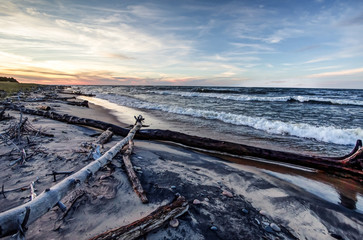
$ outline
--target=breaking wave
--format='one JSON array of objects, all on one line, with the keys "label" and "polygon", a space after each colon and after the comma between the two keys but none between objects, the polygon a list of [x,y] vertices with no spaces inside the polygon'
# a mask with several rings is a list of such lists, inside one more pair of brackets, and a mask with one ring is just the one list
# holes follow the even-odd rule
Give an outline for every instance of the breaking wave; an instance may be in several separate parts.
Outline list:
[{"label": "breaking wave", "polygon": [[192,108],[187,108],[178,106],[161,104],[147,102],[124,96],[119,96],[104,94],[99,94],[97,97],[128,107],[135,108],[161,111],[181,115],[185,115],[194,117],[220,121],[231,124],[251,127],[255,129],[261,130],[271,134],[288,135],[318,140],[319,141],[344,145],[349,145],[354,144],[357,139],[363,139],[363,128],[355,128],[347,129],[337,128],[333,126],[316,126],[304,123],[285,122],[277,120],[271,120],[261,117],[255,117],[238,114],[208,110]]},{"label": "breaking wave", "polygon": [[349,99],[342,99],[326,98],[310,96],[260,96],[240,94],[224,94],[227,92],[219,91],[218,93],[212,92],[187,92],[167,91],[169,90],[161,91],[152,91],[152,90],[147,93],[162,95],[172,95],[184,97],[195,97],[214,98],[226,100],[242,101],[246,101],[277,102],[289,102],[312,103],[322,104],[341,105],[352,105],[363,106],[363,101],[359,100]]}]

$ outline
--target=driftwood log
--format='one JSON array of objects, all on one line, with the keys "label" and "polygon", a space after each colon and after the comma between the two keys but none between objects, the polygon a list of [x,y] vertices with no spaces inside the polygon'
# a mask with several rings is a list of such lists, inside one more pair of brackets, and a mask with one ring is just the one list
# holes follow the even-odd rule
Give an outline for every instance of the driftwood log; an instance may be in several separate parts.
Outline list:
[{"label": "driftwood log", "polygon": [[112,130],[111,128],[107,128],[109,129],[105,129],[107,130],[105,131],[99,136],[98,137],[93,143],[93,145],[102,145],[106,143],[112,138],[113,134]]},{"label": "driftwood log", "polygon": [[139,179],[136,174],[130,159],[131,152],[132,154],[134,144],[132,140],[130,140],[128,146],[127,150],[124,152],[123,156],[123,160],[128,177],[132,185],[133,189],[135,192],[139,197],[143,203],[148,203],[148,199],[147,199],[145,191],[144,191]]},{"label": "driftwood log", "polygon": [[[250,156],[262,158],[275,161],[283,162],[322,170],[339,176],[353,179],[359,182],[363,183],[363,158],[362,141],[358,140],[352,152],[342,157],[330,157],[306,155],[295,153],[272,150],[241,144],[189,135],[183,133],[167,130],[149,129],[145,129],[138,132],[135,137],[139,139],[168,141],[177,143],[196,148],[222,152],[240,156]],[[21,106],[5,103],[6,108],[21,111],[25,114],[29,114],[41,116],[69,123],[94,127],[105,130],[110,127],[116,135],[126,136],[128,130],[119,126],[101,121],[67,115],[63,115],[50,111],[46,112],[37,110],[27,109]]]},{"label": "driftwood log", "polygon": [[130,130],[127,136],[115,145],[98,159],[92,162],[77,172],[66,178],[49,189],[47,189],[33,200],[27,203],[4,212],[0,213],[0,238],[19,231],[25,228],[27,224],[30,224],[43,215],[56,205],[61,207],[63,204],[59,201],[70,191],[78,186],[94,174],[100,169],[112,160],[115,155],[134,137],[135,133],[139,130],[142,125],[142,122],[136,122],[134,128]]},{"label": "driftwood log", "polygon": [[89,240],[99,240],[120,239],[127,240],[135,239],[163,225],[167,221],[178,217],[182,215],[188,211],[189,206],[185,198],[180,196],[175,201],[170,204],[162,206],[157,209],[149,215],[128,225],[124,226],[105,232],[94,237]]},{"label": "driftwood log", "polygon": [[84,96],[93,97],[96,95],[92,94],[89,94],[83,93],[79,91],[71,91],[73,92],[67,91],[61,91],[58,93],[63,94],[68,94],[75,95]]}]

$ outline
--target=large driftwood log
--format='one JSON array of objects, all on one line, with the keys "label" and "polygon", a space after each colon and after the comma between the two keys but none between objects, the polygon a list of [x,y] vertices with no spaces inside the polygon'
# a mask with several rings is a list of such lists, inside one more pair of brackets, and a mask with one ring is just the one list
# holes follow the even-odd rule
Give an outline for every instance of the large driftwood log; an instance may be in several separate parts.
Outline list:
[{"label": "large driftwood log", "polygon": [[63,94],[68,94],[75,95],[84,96],[93,97],[96,95],[94,94],[89,94],[83,93],[79,91],[71,91],[73,92],[67,91],[61,91],[58,93]]},{"label": "large driftwood log", "polygon": [[94,237],[89,240],[98,240],[119,239],[128,240],[135,239],[163,225],[167,221],[182,215],[188,211],[189,206],[185,198],[180,196],[175,201],[170,204],[162,206],[155,210],[154,212],[147,216],[128,225],[124,226],[105,232]]},{"label": "large driftwood log", "polygon": [[[16,232],[19,230],[19,223],[25,223],[30,224],[50,210],[53,207],[58,204],[65,195],[82,183],[113,159],[113,158],[122,148],[126,144],[134,137],[135,134],[143,124],[138,121],[125,138],[120,141],[98,159],[92,162],[77,172],[66,178],[49,189],[47,189],[38,196],[32,201],[7,211],[0,213],[0,238]],[[20,224],[24,228],[26,224]]]},{"label": "large driftwood log", "polygon": [[[242,156],[251,156],[303,166],[318,169],[344,177],[347,177],[363,183],[363,160],[362,141],[358,140],[355,147],[351,153],[342,157],[327,157],[306,155],[288,152],[279,151],[267,149],[229,142],[189,135],[178,132],[167,130],[149,129],[145,129],[138,132],[135,137],[139,139],[156,140],[169,141],[200,149],[217,151]],[[5,104],[7,108],[20,111],[26,114],[30,114],[42,116],[56,120],[76,124],[89,126],[105,130],[111,126],[113,133],[123,136],[127,135],[127,129],[108,123],[100,121],[55,113],[29,109],[11,104]]]},{"label": "large driftwood log", "polygon": [[148,203],[148,199],[147,199],[145,191],[144,191],[139,179],[136,174],[134,170],[133,166],[130,159],[130,156],[133,150],[133,146],[134,144],[132,140],[130,140],[128,145],[128,149],[124,152],[123,156],[123,160],[128,177],[132,185],[133,189],[135,192],[139,197],[143,203]]}]

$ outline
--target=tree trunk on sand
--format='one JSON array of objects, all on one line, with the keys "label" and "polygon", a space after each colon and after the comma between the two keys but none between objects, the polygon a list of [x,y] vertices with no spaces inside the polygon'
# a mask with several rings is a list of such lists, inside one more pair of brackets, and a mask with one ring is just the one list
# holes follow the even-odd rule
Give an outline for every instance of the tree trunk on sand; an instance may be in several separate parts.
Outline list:
[{"label": "tree trunk on sand", "polygon": [[132,185],[133,189],[135,192],[139,197],[143,203],[148,203],[148,199],[147,199],[145,191],[144,191],[139,179],[136,174],[134,170],[133,166],[130,159],[130,155],[132,154],[133,149],[133,145],[134,145],[132,140],[130,140],[128,145],[128,149],[124,152],[123,156],[123,160],[126,170],[128,177]]},{"label": "tree trunk on sand", "polygon": [[30,224],[43,215],[60,202],[63,197],[67,195],[67,193],[77,187],[81,183],[86,180],[113,159],[113,158],[122,148],[126,144],[133,138],[135,134],[141,127],[142,123],[137,121],[133,129],[131,129],[126,137],[120,141],[98,159],[92,162],[77,172],[66,178],[49,189],[47,189],[32,201],[7,211],[0,213],[0,238],[19,231],[19,224],[24,228],[26,224],[21,224],[25,222]]},{"label": "tree trunk on sand", "polygon": [[[178,132],[167,130],[149,129],[145,129],[138,132],[135,137],[139,139],[169,141],[185,145],[191,147],[208,150],[223,152],[240,156],[252,156],[282,162],[318,169],[343,177],[350,178],[363,183],[363,160],[362,141],[358,139],[355,147],[351,153],[342,157],[325,157],[305,155],[294,153],[278,151],[229,142],[189,135]],[[20,110],[25,114],[30,114],[42,116],[56,120],[76,124],[89,126],[105,130],[111,126],[113,133],[123,136],[127,135],[127,129],[115,125],[100,121],[96,121],[91,119],[81,118],[67,115],[63,115],[52,112],[39,111],[28,109],[11,104],[5,104],[7,108],[20,111]]]},{"label": "tree trunk on sand", "polygon": [[186,200],[180,196],[175,201],[170,204],[162,206],[155,210],[154,212],[147,216],[128,225],[124,226],[105,232],[94,237],[89,240],[92,240],[124,239],[132,240],[130,239],[135,239],[163,225],[167,221],[182,215],[187,211],[189,207]]}]

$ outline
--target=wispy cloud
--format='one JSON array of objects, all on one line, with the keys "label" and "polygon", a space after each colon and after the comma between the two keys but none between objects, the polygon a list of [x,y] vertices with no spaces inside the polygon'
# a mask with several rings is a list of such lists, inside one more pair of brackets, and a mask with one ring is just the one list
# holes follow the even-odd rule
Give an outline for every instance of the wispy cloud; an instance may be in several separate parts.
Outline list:
[{"label": "wispy cloud", "polygon": [[[363,34],[361,30],[363,4],[338,0],[334,3],[312,1],[306,4],[290,1],[283,3],[264,0],[257,3],[253,1],[214,1],[210,2],[190,1],[178,1],[161,3],[157,1],[136,1],[122,2],[114,0],[104,1],[13,0],[3,2],[0,7],[0,71],[4,74],[10,74],[24,81],[36,81],[81,83],[162,84],[178,84],[198,84],[234,84],[247,81],[254,86],[266,85],[266,79],[271,79],[271,84],[284,84],[278,78],[295,79],[296,86],[303,75],[313,77],[317,80],[329,76],[339,76],[354,75],[354,69],[362,69],[359,65],[363,58]],[[339,72],[310,74],[327,69],[339,69]]]},{"label": "wispy cloud", "polygon": [[360,73],[363,73],[363,68],[358,68],[354,69],[351,69],[338,71],[332,72],[327,72],[315,74],[309,75],[306,77],[311,78],[315,78],[330,77],[341,76],[352,75]]}]

